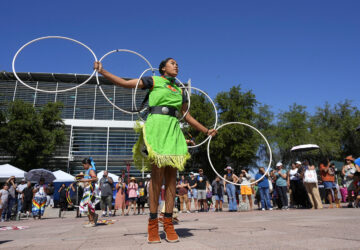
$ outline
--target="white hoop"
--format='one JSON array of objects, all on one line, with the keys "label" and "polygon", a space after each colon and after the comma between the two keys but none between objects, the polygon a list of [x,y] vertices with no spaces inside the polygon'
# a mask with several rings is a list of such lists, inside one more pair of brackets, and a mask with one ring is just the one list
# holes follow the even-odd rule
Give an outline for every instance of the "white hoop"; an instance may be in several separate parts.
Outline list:
[{"label": "white hoop", "polygon": [[[103,90],[100,83],[98,75],[98,73],[96,70],[96,78],[97,84],[101,92],[106,100],[114,107],[120,111],[121,111],[128,114],[133,114],[141,112],[145,110],[146,109],[140,110],[142,111],[128,111],[123,109],[119,107],[109,99]],[[122,52],[126,52],[134,54],[138,56],[144,60],[148,65],[150,68],[151,69],[152,69],[152,65],[150,63],[145,57],[138,53],[134,51],[125,49],[115,49],[117,50],[113,50],[107,53],[104,56],[103,55],[99,61],[100,62],[109,55],[113,53]],[[136,106],[135,105],[135,110],[136,110]]]},{"label": "white hoop", "polygon": [[248,124],[240,122],[230,122],[223,124],[215,129],[218,130],[225,126],[233,124],[242,125],[249,127],[254,130],[259,134],[260,134],[263,139],[264,139],[269,150],[270,160],[269,158],[269,163],[265,172],[261,178],[249,184],[241,184],[232,182],[227,180],[220,175],[216,170],[213,165],[211,161],[210,154],[210,145],[212,137],[211,135],[210,138],[208,142],[207,151],[208,158],[210,165],[215,173],[224,181],[228,183],[233,184],[238,186],[247,185],[251,185],[256,183],[263,179],[268,172],[270,168],[272,161],[272,153],[271,148],[266,138],[265,137],[259,130],[252,126]]},{"label": "white hoop", "polygon": [[33,43],[41,40],[48,39],[62,39],[72,41],[79,44],[89,50],[93,56],[96,62],[97,58],[94,52],[86,45],[78,41],[71,38],[59,36],[44,36],[46,37],[41,37],[33,40],[27,43],[20,48],[16,53],[13,59],[12,64],[12,68],[14,75],[18,81],[27,87],[33,90],[46,93],[59,93],[73,90],[80,87],[88,82],[89,82],[96,72],[95,69],[93,72],[84,82],[73,87],[67,89],[59,90],[53,90],[55,91],[49,90],[44,90],[37,88],[35,88],[27,84],[20,79],[16,72],[15,67],[15,62],[18,55],[24,48]]},{"label": "white hoop", "polygon": [[[133,101],[135,109],[137,109],[136,102],[136,94],[138,87],[139,84],[141,79],[145,73],[151,70],[154,72],[155,70],[158,71],[158,69],[156,68],[148,68],[142,73],[138,79],[134,92],[133,97]],[[175,78],[180,84],[182,88],[186,91],[188,98],[188,107],[186,111],[182,117],[180,118],[182,119],[177,119],[180,121],[185,118],[185,117],[189,111],[190,107],[190,95],[188,91],[187,91],[185,86],[176,76]],[[143,118],[138,115],[139,118],[144,122],[145,122]]]},{"label": "white hoop", "polygon": [[[218,121],[218,116],[216,106],[212,99],[211,99],[207,93],[200,89],[195,87],[188,87],[186,88],[194,89],[200,92],[206,96],[210,101],[214,108],[215,114],[215,122],[213,130],[214,129],[215,129],[217,125]],[[200,146],[210,139],[210,136],[209,136],[200,143],[196,145],[192,146],[188,146],[188,148],[195,148]]]}]

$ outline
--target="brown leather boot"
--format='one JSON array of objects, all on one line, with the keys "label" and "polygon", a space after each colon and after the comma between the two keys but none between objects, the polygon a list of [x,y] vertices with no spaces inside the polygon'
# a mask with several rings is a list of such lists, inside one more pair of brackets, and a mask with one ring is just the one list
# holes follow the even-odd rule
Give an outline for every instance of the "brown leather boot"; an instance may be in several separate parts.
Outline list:
[{"label": "brown leather boot", "polygon": [[149,219],[148,226],[148,240],[147,238],[148,243],[161,243],[160,236],[159,237],[159,232],[158,219],[157,218],[155,219]]},{"label": "brown leather boot", "polygon": [[171,216],[170,218],[164,218],[164,224],[163,222],[165,234],[166,236],[166,240],[169,242],[178,242],[179,240],[179,238],[176,232],[175,231],[172,220]]}]

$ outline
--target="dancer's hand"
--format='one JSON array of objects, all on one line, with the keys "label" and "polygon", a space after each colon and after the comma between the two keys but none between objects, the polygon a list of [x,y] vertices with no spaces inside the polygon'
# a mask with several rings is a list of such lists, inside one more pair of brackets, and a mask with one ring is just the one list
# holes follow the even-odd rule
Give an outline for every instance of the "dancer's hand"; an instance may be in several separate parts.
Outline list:
[{"label": "dancer's hand", "polygon": [[211,129],[207,131],[207,135],[210,136],[214,137],[217,133],[217,130],[213,129]]},{"label": "dancer's hand", "polygon": [[102,74],[103,68],[102,63],[98,61],[94,62],[94,68],[93,66],[94,70],[98,71],[98,73]]}]

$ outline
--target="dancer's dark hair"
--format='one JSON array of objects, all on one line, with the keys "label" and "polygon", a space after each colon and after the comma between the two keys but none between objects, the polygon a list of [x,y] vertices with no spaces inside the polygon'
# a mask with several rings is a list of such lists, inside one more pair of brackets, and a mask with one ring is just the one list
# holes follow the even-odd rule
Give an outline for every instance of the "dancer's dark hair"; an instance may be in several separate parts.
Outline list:
[{"label": "dancer's dark hair", "polygon": [[170,60],[174,58],[169,58],[171,57],[164,59],[166,60],[161,61],[160,65],[159,66],[159,73],[162,75],[164,75],[165,72],[161,69],[164,67],[165,67],[166,63]]}]

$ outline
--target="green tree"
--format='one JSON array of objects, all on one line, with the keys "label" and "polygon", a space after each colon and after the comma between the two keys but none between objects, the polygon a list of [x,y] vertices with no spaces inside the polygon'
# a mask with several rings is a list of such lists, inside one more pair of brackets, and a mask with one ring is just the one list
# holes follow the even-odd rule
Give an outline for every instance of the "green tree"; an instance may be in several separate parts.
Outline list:
[{"label": "green tree", "polygon": [[[211,158],[214,166],[219,173],[222,173],[226,164],[230,164],[238,170],[243,167],[253,163],[258,149],[260,137],[247,127],[235,125],[230,125],[220,129],[217,136],[212,139],[210,150]],[[256,117],[255,109],[257,102],[254,95],[251,91],[243,92],[239,86],[235,86],[226,92],[221,92],[216,95],[215,102],[218,110],[219,120],[219,124],[236,121],[244,122],[250,124],[254,124]],[[212,127],[214,123],[214,116],[209,114],[213,109],[211,104],[206,100],[204,96],[198,95],[191,96],[191,113],[195,118],[208,127]],[[214,176],[214,172],[210,169],[207,157],[207,145],[191,150],[192,158],[189,162],[187,168],[204,168],[205,173],[210,177]],[[193,136],[197,138],[197,143],[202,139],[207,137],[189,128]]]},{"label": "green tree", "polygon": [[290,153],[291,147],[302,144],[314,143],[314,142],[309,129],[309,122],[310,116],[308,112],[306,111],[306,107],[295,103],[289,107],[289,111],[283,112],[278,113],[278,121],[274,130],[274,134],[277,147],[276,150],[280,153],[283,163],[288,163],[295,156]]},{"label": "green tree", "polygon": [[7,109],[3,110],[0,117],[2,120],[0,130],[0,146],[2,150],[12,157],[11,164],[12,164],[25,170],[29,170],[35,168],[43,167],[47,160],[51,157],[57,146],[61,146],[65,140],[64,124],[61,118],[61,110],[63,106],[61,103],[48,103],[37,112],[33,106],[20,100],[16,100],[8,105]]},{"label": "green tree", "polygon": [[344,101],[334,105],[332,108],[327,102],[323,108],[318,108],[315,114],[311,118],[311,133],[316,143],[320,146],[322,154],[329,159],[343,160],[345,156],[352,154],[355,155],[360,151],[360,135],[355,130],[360,123],[360,112],[357,107],[353,106],[349,100]]}]

